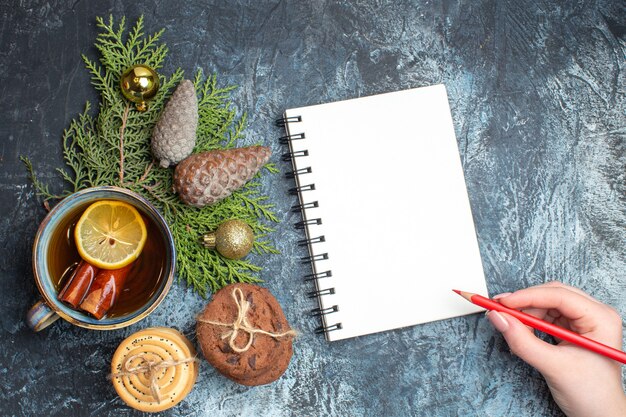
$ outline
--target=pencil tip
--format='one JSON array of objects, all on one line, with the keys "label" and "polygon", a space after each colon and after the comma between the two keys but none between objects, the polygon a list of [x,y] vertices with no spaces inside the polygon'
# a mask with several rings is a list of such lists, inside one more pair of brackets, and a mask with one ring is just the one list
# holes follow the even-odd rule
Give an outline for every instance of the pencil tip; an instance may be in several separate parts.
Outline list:
[{"label": "pencil tip", "polygon": [[453,289],[454,292],[458,294],[462,297],[471,302],[473,302],[472,299],[472,298],[475,294]]}]

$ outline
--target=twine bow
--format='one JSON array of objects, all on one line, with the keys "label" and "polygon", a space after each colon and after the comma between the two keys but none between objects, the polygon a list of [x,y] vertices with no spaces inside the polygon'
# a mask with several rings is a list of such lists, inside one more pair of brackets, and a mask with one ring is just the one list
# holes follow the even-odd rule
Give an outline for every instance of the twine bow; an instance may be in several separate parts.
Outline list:
[{"label": "twine bow", "polygon": [[[247,319],[247,314],[251,304],[246,300],[242,291],[240,288],[234,288],[232,295],[238,310],[238,314],[234,322],[229,324],[204,319],[199,317],[197,320],[202,323],[231,328],[232,329],[222,334],[222,339],[229,338],[229,345],[232,350],[238,353],[246,352],[253,343],[255,334],[263,334],[276,339],[287,336],[295,336],[296,332],[292,330],[280,333],[273,333],[251,326]],[[241,331],[248,334],[248,343],[242,348],[236,346],[235,341],[238,335],[239,331]]]},{"label": "twine bow", "polygon": [[[161,401],[158,380],[158,372],[164,369],[182,364],[196,361],[197,359],[193,357],[177,360],[167,360],[155,361],[147,359],[145,353],[132,355],[126,358],[122,366],[122,371],[111,375],[111,377],[118,377],[145,374],[150,384],[150,390],[152,395],[159,405]],[[131,362],[138,357],[142,361],[136,366],[131,366]]]}]

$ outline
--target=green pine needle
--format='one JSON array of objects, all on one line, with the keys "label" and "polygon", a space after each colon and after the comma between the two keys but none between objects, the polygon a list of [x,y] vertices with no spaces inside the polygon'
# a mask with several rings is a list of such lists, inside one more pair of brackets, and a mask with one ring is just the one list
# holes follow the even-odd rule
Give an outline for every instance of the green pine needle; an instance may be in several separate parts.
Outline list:
[{"label": "green pine needle", "polygon": [[[200,245],[200,237],[228,218],[237,218],[249,223],[255,234],[254,252],[258,254],[278,254],[267,237],[274,230],[262,221],[279,222],[267,197],[261,193],[259,178],[261,174],[226,199],[212,206],[200,209],[184,205],[172,191],[173,170],[162,168],[153,160],[150,149],[150,140],[153,128],[173,90],[183,78],[183,71],[179,68],[169,78],[160,76],[161,86],[157,94],[149,103],[148,112],[136,112],[120,92],[119,79],[124,70],[136,64],[148,65],[156,70],[162,67],[168,51],[165,45],[159,43],[163,30],[146,37],[143,32],[143,17],[139,18],[127,36],[124,17],[116,28],[112,15],[107,22],[97,17],[97,25],[101,32],[96,39],[95,45],[101,56],[99,63],[82,56],[94,87],[101,95],[98,115],[90,115],[91,103],[86,103],[85,110],[72,121],[63,136],[63,156],[67,167],[57,170],[70,188],[58,194],[51,193],[48,186],[37,179],[31,162],[27,157],[22,158],[38,195],[46,201],[61,199],[83,188],[105,185],[112,185],[129,189],[146,197],[161,211],[171,228],[177,251],[177,272],[179,280],[183,280],[204,297],[228,284],[236,282],[260,282],[256,274],[262,268],[245,260],[229,260]],[[205,77],[200,69],[193,78],[198,96],[199,117],[195,152],[234,147],[242,135],[246,120],[245,115],[238,119],[229,100],[234,87],[218,88],[216,75]],[[264,170],[272,174],[278,171],[273,164],[267,164]]]}]

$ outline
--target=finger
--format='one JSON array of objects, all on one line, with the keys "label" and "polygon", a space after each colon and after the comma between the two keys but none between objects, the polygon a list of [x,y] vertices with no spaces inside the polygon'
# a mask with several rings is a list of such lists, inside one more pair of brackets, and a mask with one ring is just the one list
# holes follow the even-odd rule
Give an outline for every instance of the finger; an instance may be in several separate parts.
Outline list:
[{"label": "finger", "polygon": [[585,292],[580,289],[563,283],[558,281],[551,281],[549,282],[532,287],[530,288],[543,287],[564,288],[568,290],[572,291],[590,300],[595,302],[600,303],[600,302]]},{"label": "finger", "polygon": [[[566,318],[561,316],[562,317],[555,318],[553,322],[553,324],[554,324],[567,330],[573,331],[573,330],[570,325],[570,321]],[[563,340],[557,337],[553,336],[555,341],[558,343],[556,344],[561,344],[562,341],[563,343]]]},{"label": "finger", "polygon": [[587,316],[594,317],[603,317],[605,314],[605,309],[602,305],[566,288],[550,286],[532,287],[517,291],[509,296],[499,299],[499,302],[508,307],[517,309],[524,308],[533,308],[554,309],[559,311],[561,315],[572,320],[576,320]]},{"label": "finger", "polygon": [[572,330],[570,326],[570,321],[567,319],[563,317],[555,318],[553,323],[558,326],[564,328],[568,330]]},{"label": "finger", "polygon": [[558,364],[558,354],[556,347],[537,338],[534,333],[518,320],[510,315],[500,312],[492,311],[487,315],[490,321],[498,331],[502,333],[512,353],[519,357],[523,360],[543,373],[549,370],[554,364]]},{"label": "finger", "polygon": [[[549,311],[545,309],[533,308],[529,308],[527,309],[522,309],[521,311],[532,316],[539,318],[543,320],[547,317],[547,311]],[[528,329],[534,332],[534,329],[530,326],[526,326]]]},{"label": "finger", "polygon": [[499,300],[497,299],[502,298],[508,296],[512,294],[511,292],[506,292],[504,293],[503,293],[496,295],[491,298],[494,300]]},{"label": "finger", "polygon": [[549,309],[547,314],[544,320],[548,321],[552,323],[556,323],[556,321],[562,318],[567,322],[569,327],[569,319],[563,317],[559,311],[554,309]]},{"label": "finger", "polygon": [[545,319],[548,314],[548,310],[547,309],[537,308],[526,308],[520,310],[525,313],[541,319]]},{"label": "finger", "polygon": [[553,309],[548,309],[547,314],[548,316],[556,319],[557,318],[561,317],[561,313],[557,310]]}]

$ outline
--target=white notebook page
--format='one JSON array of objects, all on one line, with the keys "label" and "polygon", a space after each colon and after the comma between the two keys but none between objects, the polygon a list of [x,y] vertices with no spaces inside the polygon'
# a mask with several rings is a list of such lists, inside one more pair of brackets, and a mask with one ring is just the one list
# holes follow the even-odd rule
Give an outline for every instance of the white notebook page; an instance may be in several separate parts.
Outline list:
[{"label": "white notebook page", "polygon": [[291,152],[308,150],[308,156],[293,158],[295,169],[311,167],[313,173],[299,175],[299,185],[315,184],[315,190],[301,192],[302,203],[318,201],[320,207],[306,210],[306,219],[322,218],[322,225],[308,225],[308,237],[324,236],[326,242],[311,244],[312,255],[328,254],[328,259],[315,261],[313,266],[317,272],[332,270],[332,277],[318,279],[318,289],[334,288],[334,294],[322,295],[319,300],[321,308],[338,307],[338,311],[323,316],[325,326],[341,323],[341,329],[326,333],[328,341],[338,340],[482,311],[451,291],[455,288],[488,296],[445,87],[438,85],[367,97],[287,110],[285,117],[301,116],[302,121],[288,124],[288,134],[305,133],[305,139],[291,141]]}]

